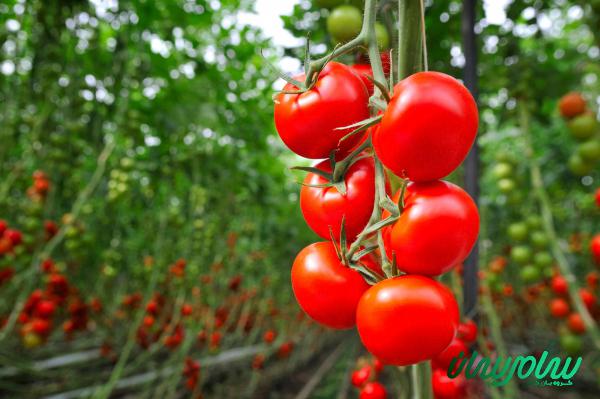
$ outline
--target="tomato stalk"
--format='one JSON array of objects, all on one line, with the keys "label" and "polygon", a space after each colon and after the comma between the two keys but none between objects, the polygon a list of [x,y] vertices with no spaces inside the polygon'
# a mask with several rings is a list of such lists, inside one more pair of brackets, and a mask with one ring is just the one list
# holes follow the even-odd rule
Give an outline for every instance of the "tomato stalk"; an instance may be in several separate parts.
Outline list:
[{"label": "tomato stalk", "polygon": [[398,2],[399,24],[398,34],[397,67],[398,81],[422,69],[422,49],[423,45],[422,38],[422,33],[425,29],[420,25],[424,18],[422,14],[424,10],[420,0],[406,0]]},{"label": "tomato stalk", "polygon": [[433,398],[433,394],[431,380],[432,379],[430,362],[426,361],[411,366],[412,399],[429,399]]},{"label": "tomato stalk", "polygon": [[561,273],[568,283],[568,290],[570,298],[577,311],[581,316],[586,327],[586,331],[591,338],[595,346],[600,349],[600,332],[596,324],[579,295],[580,287],[569,263],[559,243],[559,239],[555,229],[553,216],[549,198],[545,189],[540,167],[538,162],[534,154],[534,149],[530,133],[530,115],[526,104],[521,100],[518,104],[521,128],[524,139],[526,150],[526,155],[529,162],[530,173],[533,189],[538,201],[540,207],[544,230],[550,239],[551,250]]}]

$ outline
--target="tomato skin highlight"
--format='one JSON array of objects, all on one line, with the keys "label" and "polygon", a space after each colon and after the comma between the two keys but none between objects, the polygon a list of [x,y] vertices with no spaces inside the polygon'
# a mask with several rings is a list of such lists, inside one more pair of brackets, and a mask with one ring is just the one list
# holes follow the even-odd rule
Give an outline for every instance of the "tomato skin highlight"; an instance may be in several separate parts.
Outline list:
[{"label": "tomato skin highlight", "polygon": [[[479,215],[476,205],[469,195],[459,187],[443,180],[423,183],[411,183],[407,186],[404,199],[405,207],[398,221],[383,233],[389,257],[395,254],[399,269],[410,274],[434,276],[444,273],[466,259],[476,241],[479,231]],[[399,202],[401,191],[394,198],[395,203]]]},{"label": "tomato skin highlight", "polygon": [[449,289],[436,281],[424,276],[404,275],[396,278],[384,280],[371,287],[362,297],[357,307],[357,328],[364,346],[375,356],[386,364],[399,365],[409,365],[433,358],[445,349],[455,337],[459,321],[459,310],[456,300]]},{"label": "tomato skin highlight", "polygon": [[[326,179],[314,173],[309,173],[306,177],[300,193],[300,206],[305,220],[311,229],[322,238],[330,240],[329,226],[332,228],[335,239],[339,241],[341,225],[343,218],[347,238],[352,240],[364,229],[370,218],[373,209],[375,194],[375,170],[373,157],[369,157],[356,161],[345,174],[346,193],[342,194],[334,187],[311,187],[307,185],[316,185],[328,183]],[[331,163],[327,160],[319,163],[316,167],[321,170],[331,172]]]},{"label": "tomato skin highlight", "polygon": [[358,272],[343,265],[337,257],[333,244],[329,242],[317,242],[306,247],[298,254],[292,266],[291,277],[293,291],[300,306],[310,317],[319,323],[334,329],[345,329],[352,328],[356,322],[356,308],[361,296],[370,287]]},{"label": "tomato skin highlight", "polygon": [[[353,130],[351,129],[335,130],[340,127],[348,126],[365,119],[369,118],[368,99],[368,93],[361,79],[348,66],[335,62],[329,62],[320,74],[317,82],[311,90],[300,94],[288,94],[280,93],[276,99],[274,109],[274,117],[276,128],[282,140],[290,150],[303,157],[314,159],[321,159],[328,158],[331,152],[337,149],[341,152],[345,152],[352,148],[362,139],[363,135],[356,134],[339,143],[340,139]],[[298,90],[295,86],[288,83],[283,89],[292,91]],[[303,82],[305,77],[301,75],[295,78]]]},{"label": "tomato skin highlight", "polygon": [[470,93],[459,81],[448,75],[437,72],[418,72],[399,82],[394,88],[394,93],[381,122],[381,126],[373,137],[373,146],[382,163],[398,176],[407,178],[413,181],[427,181],[443,178],[456,169],[465,158],[475,139],[478,126],[478,113],[476,104]]}]

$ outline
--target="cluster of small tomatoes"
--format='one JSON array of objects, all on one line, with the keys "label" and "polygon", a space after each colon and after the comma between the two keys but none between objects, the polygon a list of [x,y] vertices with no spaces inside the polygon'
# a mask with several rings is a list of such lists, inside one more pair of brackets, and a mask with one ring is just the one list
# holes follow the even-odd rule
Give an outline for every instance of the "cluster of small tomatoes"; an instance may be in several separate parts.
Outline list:
[{"label": "cluster of small tomatoes", "polygon": [[[459,324],[459,308],[452,291],[432,278],[447,272],[466,259],[476,241],[479,229],[479,215],[474,201],[459,187],[442,179],[455,170],[465,158],[475,139],[478,125],[478,113],[474,99],[466,88],[454,78],[439,72],[422,72],[406,77],[395,86],[385,109],[370,110],[369,101],[370,88],[351,67],[331,60],[304,89],[289,82],[275,99],[274,118],[279,135],[288,148],[298,155],[311,159],[324,159],[308,170],[300,195],[300,207],[308,226],[325,241],[313,243],[300,251],[293,264],[291,273],[292,287],[299,305],[312,319],[325,326],[336,329],[347,329],[356,326],[364,346],[383,363],[403,366],[429,360],[441,353],[455,338]],[[352,131],[354,127],[379,114],[381,120],[365,131]],[[400,188],[393,198],[388,197],[391,173],[401,180]],[[303,83],[307,78],[301,74],[294,79]],[[360,256],[354,256],[356,247],[362,248]]]},{"label": "cluster of small tomatoes", "polygon": [[567,94],[560,99],[559,104],[559,112],[566,121],[569,132],[574,139],[578,141],[576,152],[569,157],[568,165],[571,172],[578,176],[584,176],[591,172],[600,160],[600,127],[596,117],[592,111],[588,109],[586,101],[580,93],[574,92]]},{"label": "cluster of small tomatoes", "polygon": [[351,384],[359,390],[359,399],[386,399],[388,396],[387,392],[384,386],[379,382],[377,380],[384,368],[383,362],[376,358],[369,360],[361,357],[357,361],[356,368],[351,375]]}]

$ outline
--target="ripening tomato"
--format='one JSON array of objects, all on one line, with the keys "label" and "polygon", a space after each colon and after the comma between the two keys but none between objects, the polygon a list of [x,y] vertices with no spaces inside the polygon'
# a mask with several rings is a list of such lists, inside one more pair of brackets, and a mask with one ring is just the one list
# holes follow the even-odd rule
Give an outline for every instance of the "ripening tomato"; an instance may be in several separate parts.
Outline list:
[{"label": "ripening tomato", "polygon": [[399,82],[394,88],[393,96],[385,112],[379,129],[373,137],[373,146],[382,163],[397,175],[415,181],[427,181],[443,178],[456,169],[465,158],[475,139],[478,126],[478,113],[476,104],[470,93],[459,81],[448,75],[437,72],[418,72]]},{"label": "ripening tomato", "polygon": [[562,116],[566,118],[571,118],[578,115],[582,114],[586,109],[586,102],[584,98],[578,92],[572,92],[565,95],[560,99],[559,104],[559,110]]},{"label": "ripening tomato", "polygon": [[551,284],[551,288],[553,292],[557,295],[566,295],[568,291],[568,284],[565,278],[559,275],[552,277]]},{"label": "ripening tomato", "polygon": [[459,325],[458,330],[458,337],[464,341],[464,342],[471,343],[475,342],[477,338],[478,330],[477,324],[472,320],[469,319]]},{"label": "ripening tomato", "polygon": [[[345,175],[346,193],[342,194],[334,187],[312,187],[308,185],[322,185],[327,183],[326,179],[314,173],[309,173],[306,177],[300,193],[300,205],[304,218],[311,229],[322,238],[330,239],[330,228],[332,229],[335,239],[339,240],[342,221],[344,218],[345,231],[348,239],[353,240],[364,228],[372,215],[375,193],[375,170],[373,157],[359,159],[349,168]],[[331,163],[327,160],[318,164],[315,168],[331,173]]]},{"label": "ripening tomato", "polygon": [[451,291],[440,283],[427,277],[414,275],[404,275],[396,278],[384,280],[371,287],[362,297],[357,307],[357,328],[362,342],[371,353],[386,364],[401,365],[415,364],[432,358],[444,350],[455,336],[459,322],[459,312],[457,303]]},{"label": "ripening tomato", "polygon": [[585,305],[588,310],[592,310],[595,307],[596,303],[596,298],[594,294],[587,289],[585,288],[581,288],[579,292],[581,300]]},{"label": "ripening tomato", "polygon": [[362,390],[361,390],[359,395],[359,399],[387,399],[387,392],[383,385],[377,382],[371,382],[366,384]]},{"label": "ripening tomato", "polygon": [[549,306],[550,310],[550,312],[554,317],[561,318],[565,317],[569,314],[570,310],[569,304],[563,299],[561,298],[556,298],[551,301]]},{"label": "ripening tomato", "polygon": [[454,378],[448,377],[446,370],[439,369],[433,371],[432,380],[433,391],[436,399],[463,399],[466,395],[466,386],[467,382],[463,373]]},{"label": "ripening tomato", "polygon": [[372,370],[371,366],[367,365],[353,372],[351,376],[351,382],[353,386],[359,388],[365,385],[369,380],[372,374]]},{"label": "ripening tomato", "polygon": [[[362,138],[362,134],[356,134],[339,143],[340,139],[353,130],[351,129],[336,129],[354,124],[369,117],[368,100],[368,93],[360,78],[347,66],[336,62],[329,62],[320,73],[317,83],[309,90],[300,94],[288,94],[280,93],[275,101],[274,114],[275,124],[280,137],[289,148],[297,154],[307,158],[318,159],[328,158],[333,150],[345,152],[354,147]],[[294,85],[288,84],[283,89],[290,91],[299,90]],[[297,76],[297,80],[303,81],[305,76]]]},{"label": "ripening tomato", "polygon": [[458,338],[454,338],[448,346],[442,352],[435,356],[432,360],[432,366],[435,368],[439,368],[444,370],[448,370],[452,360],[457,357],[462,353],[464,357],[469,357],[469,351],[466,344],[462,340]]},{"label": "ripening tomato", "polygon": [[567,323],[568,327],[570,331],[576,334],[582,334],[584,333],[586,329],[585,324],[580,314],[578,313],[572,313],[568,316]]},{"label": "ripening tomato", "polygon": [[600,234],[596,234],[592,239],[590,245],[590,252],[591,252],[595,262],[599,265],[600,265]]},{"label": "ripening tomato", "polygon": [[[469,195],[459,187],[451,183],[442,181],[434,181],[419,183],[411,183],[407,186],[404,199],[405,207],[398,221],[383,233],[387,244],[388,255],[392,258],[392,251],[395,255],[399,269],[407,273],[435,276],[444,273],[461,262],[467,257],[475,243],[479,232],[479,217],[477,207]],[[394,202],[399,202],[401,191],[394,196]]]},{"label": "ripening tomato", "polygon": [[369,95],[372,95],[374,91],[374,86],[372,82],[368,79],[366,75],[373,77],[373,72],[370,64],[355,64],[351,66],[352,70],[360,77],[368,91]]},{"label": "ripening tomato", "polygon": [[360,273],[344,265],[337,257],[335,249],[331,242],[318,242],[305,247],[297,256],[293,264],[291,273],[292,287],[297,300],[301,308],[314,320],[328,327],[339,329],[351,328],[355,325],[357,305],[362,295],[369,287]]}]

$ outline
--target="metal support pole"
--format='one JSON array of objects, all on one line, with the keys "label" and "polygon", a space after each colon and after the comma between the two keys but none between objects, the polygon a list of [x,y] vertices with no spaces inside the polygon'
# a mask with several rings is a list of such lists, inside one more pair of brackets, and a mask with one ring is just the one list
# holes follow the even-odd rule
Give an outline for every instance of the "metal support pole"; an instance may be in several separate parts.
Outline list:
[{"label": "metal support pole", "polygon": [[[476,35],[474,29],[476,17],[476,6],[477,0],[463,0],[462,23],[462,36],[463,50],[465,58],[464,75],[463,77],[465,85],[471,92],[476,101],[478,100],[477,54]],[[464,265],[464,299],[463,312],[468,318],[476,318],[476,309],[478,289],[478,244],[477,242],[474,248]],[[464,186],[476,203],[479,203],[479,184],[478,180],[479,170],[479,153],[477,139],[465,162]]]}]

